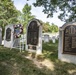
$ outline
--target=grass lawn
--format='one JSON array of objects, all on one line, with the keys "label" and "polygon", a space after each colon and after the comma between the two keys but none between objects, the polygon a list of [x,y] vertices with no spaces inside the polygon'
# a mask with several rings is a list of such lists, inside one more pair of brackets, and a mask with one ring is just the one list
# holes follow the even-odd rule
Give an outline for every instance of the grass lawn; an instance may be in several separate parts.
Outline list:
[{"label": "grass lawn", "polygon": [[[59,60],[58,59],[58,42],[57,40],[55,44],[54,45],[51,41],[48,43],[43,43],[43,55],[38,56],[36,57],[35,53],[31,53],[24,51],[25,52],[21,52],[17,49],[14,49],[10,50],[9,48],[5,48],[2,46],[0,46],[0,75],[76,75],[76,65],[71,63],[62,62]],[[27,59],[26,56],[28,56],[32,58],[33,59]]]}]

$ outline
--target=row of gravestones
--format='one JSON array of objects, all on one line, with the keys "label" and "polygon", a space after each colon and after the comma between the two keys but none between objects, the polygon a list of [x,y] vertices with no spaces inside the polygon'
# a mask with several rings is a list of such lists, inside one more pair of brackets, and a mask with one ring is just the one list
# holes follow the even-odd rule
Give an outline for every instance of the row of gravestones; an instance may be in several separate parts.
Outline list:
[{"label": "row of gravestones", "polygon": [[45,34],[42,36],[42,40],[45,42],[43,43],[50,42],[51,39],[52,43],[56,43],[57,42],[55,41],[59,39],[59,35],[51,35],[46,33],[47,34]]},{"label": "row of gravestones", "polygon": [[[58,58],[63,61],[71,62],[76,64],[76,22],[72,22],[74,23],[68,23],[64,24],[61,28],[60,26],[59,33],[59,37],[58,52]],[[30,21],[27,26],[26,39],[26,50],[31,51],[36,51],[37,55],[38,54],[42,53],[42,25],[39,20],[35,19],[34,19]],[[5,46],[9,47],[7,46],[12,47],[9,45],[13,44],[14,39],[13,36],[13,32],[14,28],[12,27],[10,27],[11,30],[11,35],[10,33],[11,37],[10,41],[7,41],[6,38],[6,32],[7,28],[10,28],[8,27],[6,27],[5,34],[4,42],[4,46]],[[1,41],[1,37],[0,39]]]},{"label": "row of gravestones", "polygon": [[[26,37],[27,40],[25,40],[26,42],[26,47],[25,45],[26,49],[27,50],[32,51],[38,53],[36,54],[41,54],[42,52],[42,25],[38,19],[32,19],[28,24],[26,30],[27,28]],[[16,28],[14,26],[16,25],[7,25],[5,28],[4,41],[4,47],[15,48],[19,46],[20,46],[20,38],[15,38],[15,36],[13,36],[19,32],[19,28],[14,29]]]},{"label": "row of gravestones", "polygon": [[[60,39],[59,38],[59,33],[56,34],[58,35],[54,34],[51,35],[51,33],[45,33],[47,34],[43,33],[42,34],[42,40],[44,43],[52,41],[52,43],[56,43],[56,40]],[[20,39],[21,42],[26,41],[26,34],[22,34],[24,35],[21,35],[21,41]]]}]

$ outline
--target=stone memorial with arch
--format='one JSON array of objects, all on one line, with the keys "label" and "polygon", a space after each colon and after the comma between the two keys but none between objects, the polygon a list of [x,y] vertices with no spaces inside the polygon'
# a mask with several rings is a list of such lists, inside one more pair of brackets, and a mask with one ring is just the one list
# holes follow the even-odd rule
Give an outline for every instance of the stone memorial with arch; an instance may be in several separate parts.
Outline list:
[{"label": "stone memorial with arch", "polygon": [[20,24],[18,25],[8,25],[5,27],[4,40],[4,47],[13,48],[14,48],[18,47],[20,43],[20,39],[17,37],[21,36],[19,35],[20,29],[21,28],[17,26],[22,26]]},{"label": "stone memorial with arch", "polygon": [[69,23],[65,23],[61,28],[60,26],[59,33],[59,41],[58,54],[58,58],[63,61],[74,63],[76,64],[76,22],[73,22]]},{"label": "stone memorial with arch", "polygon": [[2,28],[0,26],[0,46],[2,43]]},{"label": "stone memorial with arch", "polygon": [[42,52],[42,26],[41,22],[37,19],[32,19],[28,24],[26,30],[27,30],[26,35],[26,50],[34,52],[38,53],[36,54],[41,54]]}]

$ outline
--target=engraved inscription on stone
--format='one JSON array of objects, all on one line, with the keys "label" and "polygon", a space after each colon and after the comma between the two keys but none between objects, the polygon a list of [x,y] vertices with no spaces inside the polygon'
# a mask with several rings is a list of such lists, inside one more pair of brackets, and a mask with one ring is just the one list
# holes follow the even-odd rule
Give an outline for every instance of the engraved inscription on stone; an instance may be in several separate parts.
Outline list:
[{"label": "engraved inscription on stone", "polygon": [[27,38],[27,44],[32,45],[37,45],[38,43],[38,39],[39,33],[38,35],[39,31],[39,26],[38,26],[36,21],[32,21],[29,25],[28,27]]},{"label": "engraved inscription on stone", "polygon": [[70,52],[70,43],[71,45],[70,41],[70,37],[65,37],[65,42],[66,40],[65,45],[65,51],[67,51],[67,48]]},{"label": "engraved inscription on stone", "polygon": [[6,33],[6,40],[9,41],[11,40],[11,29],[9,28],[7,28]]},{"label": "engraved inscription on stone", "polygon": [[72,48],[76,48],[76,37],[72,37]]},{"label": "engraved inscription on stone", "polygon": [[63,52],[75,53],[76,51],[76,26],[72,25],[68,26],[67,26],[64,31],[64,38],[63,43],[64,41],[63,46]]}]

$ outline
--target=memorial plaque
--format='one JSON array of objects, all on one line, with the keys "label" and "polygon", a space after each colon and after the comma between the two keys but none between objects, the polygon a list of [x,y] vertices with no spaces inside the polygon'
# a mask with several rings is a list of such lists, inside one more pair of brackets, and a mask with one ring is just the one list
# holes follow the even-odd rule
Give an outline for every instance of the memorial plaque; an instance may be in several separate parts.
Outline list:
[{"label": "memorial plaque", "polygon": [[28,49],[36,50],[36,46],[28,46]]},{"label": "memorial plaque", "polygon": [[6,33],[6,40],[9,41],[11,40],[11,29],[9,28],[7,28]]},{"label": "memorial plaque", "polygon": [[71,26],[67,26],[64,31],[64,38],[63,43],[64,41],[63,46],[63,53],[76,54],[76,26],[74,25],[69,25]]},{"label": "memorial plaque", "polygon": [[38,26],[36,21],[32,21],[29,25],[28,27],[27,36],[27,44],[30,45],[37,45],[38,43],[39,30],[39,26]]}]

